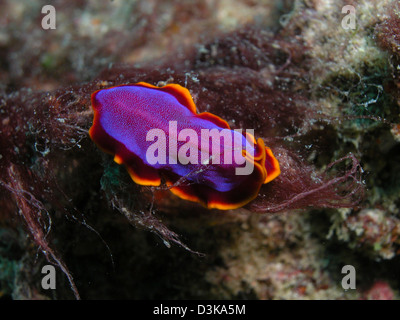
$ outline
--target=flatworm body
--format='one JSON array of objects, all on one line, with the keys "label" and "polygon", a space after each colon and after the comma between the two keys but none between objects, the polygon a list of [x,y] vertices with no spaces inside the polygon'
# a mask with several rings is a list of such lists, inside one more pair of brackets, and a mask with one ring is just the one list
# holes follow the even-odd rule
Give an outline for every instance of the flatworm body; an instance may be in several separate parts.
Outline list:
[{"label": "flatworm body", "polygon": [[158,187],[164,180],[174,194],[184,199],[201,203],[208,208],[231,209],[243,206],[256,197],[262,184],[269,182],[280,174],[279,164],[269,148],[265,146],[262,139],[255,140],[252,134],[231,129],[226,121],[208,112],[198,113],[189,91],[177,84],[170,84],[163,87],[157,87],[143,82],[131,85],[123,85],[95,91],[92,95],[92,105],[94,112],[93,124],[89,132],[91,138],[101,149],[113,155],[116,163],[125,165],[132,179],[138,184]]}]

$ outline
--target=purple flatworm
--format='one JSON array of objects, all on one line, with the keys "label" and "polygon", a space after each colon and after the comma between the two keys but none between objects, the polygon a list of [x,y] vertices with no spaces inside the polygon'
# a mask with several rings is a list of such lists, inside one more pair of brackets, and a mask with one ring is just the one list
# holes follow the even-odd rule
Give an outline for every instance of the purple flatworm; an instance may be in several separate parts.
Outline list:
[{"label": "purple flatworm", "polygon": [[158,187],[164,180],[173,193],[181,198],[201,203],[208,208],[233,209],[245,205],[256,197],[262,184],[269,182],[280,174],[279,164],[269,147],[265,147],[262,138],[256,140],[252,134],[231,129],[226,121],[215,115],[207,112],[197,114],[195,105],[189,91],[178,84],[170,84],[162,87],[158,87],[142,82],[135,84],[117,86],[96,91],[92,95],[92,105],[94,112],[93,124],[89,132],[91,139],[104,151],[113,155],[116,163],[125,165],[132,179],[138,184]]}]

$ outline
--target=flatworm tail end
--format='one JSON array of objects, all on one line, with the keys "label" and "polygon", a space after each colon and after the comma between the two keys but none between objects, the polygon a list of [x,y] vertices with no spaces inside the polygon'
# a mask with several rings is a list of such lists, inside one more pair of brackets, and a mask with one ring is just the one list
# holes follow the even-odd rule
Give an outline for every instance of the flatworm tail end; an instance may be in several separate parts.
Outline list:
[{"label": "flatworm tail end", "polygon": [[113,155],[116,163],[125,165],[133,181],[138,184],[149,186],[159,186],[162,182],[157,170],[145,164],[139,157],[135,155],[126,148],[125,145],[113,138],[105,131],[100,122],[100,115],[99,110],[100,107],[96,99],[96,94],[101,90],[98,90],[92,94],[91,98],[94,115],[93,125],[89,130],[90,137],[103,152]]}]

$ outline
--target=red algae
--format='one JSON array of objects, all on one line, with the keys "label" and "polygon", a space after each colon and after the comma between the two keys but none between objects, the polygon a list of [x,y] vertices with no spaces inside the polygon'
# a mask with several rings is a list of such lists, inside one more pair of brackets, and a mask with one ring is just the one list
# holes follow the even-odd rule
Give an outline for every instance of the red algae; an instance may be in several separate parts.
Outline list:
[{"label": "red algae", "polygon": [[381,281],[377,280],[368,291],[364,293],[363,300],[393,300],[394,298],[394,293],[392,289],[388,283],[384,281]]},{"label": "red algae", "polygon": [[375,35],[379,44],[385,49],[395,56],[400,57],[400,18],[398,14],[400,11],[400,5],[398,2],[394,2],[390,9],[389,18],[385,20],[379,24],[375,27]]}]

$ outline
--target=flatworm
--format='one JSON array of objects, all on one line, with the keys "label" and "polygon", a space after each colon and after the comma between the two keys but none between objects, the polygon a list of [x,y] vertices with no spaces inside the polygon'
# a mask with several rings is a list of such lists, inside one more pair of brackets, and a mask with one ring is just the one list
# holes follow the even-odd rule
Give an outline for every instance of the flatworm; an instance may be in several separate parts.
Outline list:
[{"label": "flatworm", "polygon": [[277,177],[280,173],[279,165],[270,148],[266,147],[262,139],[256,140],[251,132],[231,129],[226,121],[215,115],[207,112],[197,113],[195,104],[188,90],[177,84],[170,84],[160,88],[143,82],[135,84],[122,85],[96,91],[91,98],[94,115],[93,124],[89,131],[91,139],[104,151],[113,155],[116,163],[125,165],[132,179],[139,185],[158,186],[164,181],[173,193],[183,199],[198,202],[208,208],[215,208],[224,210],[238,208],[248,203],[256,197],[262,184],[269,182]]}]

